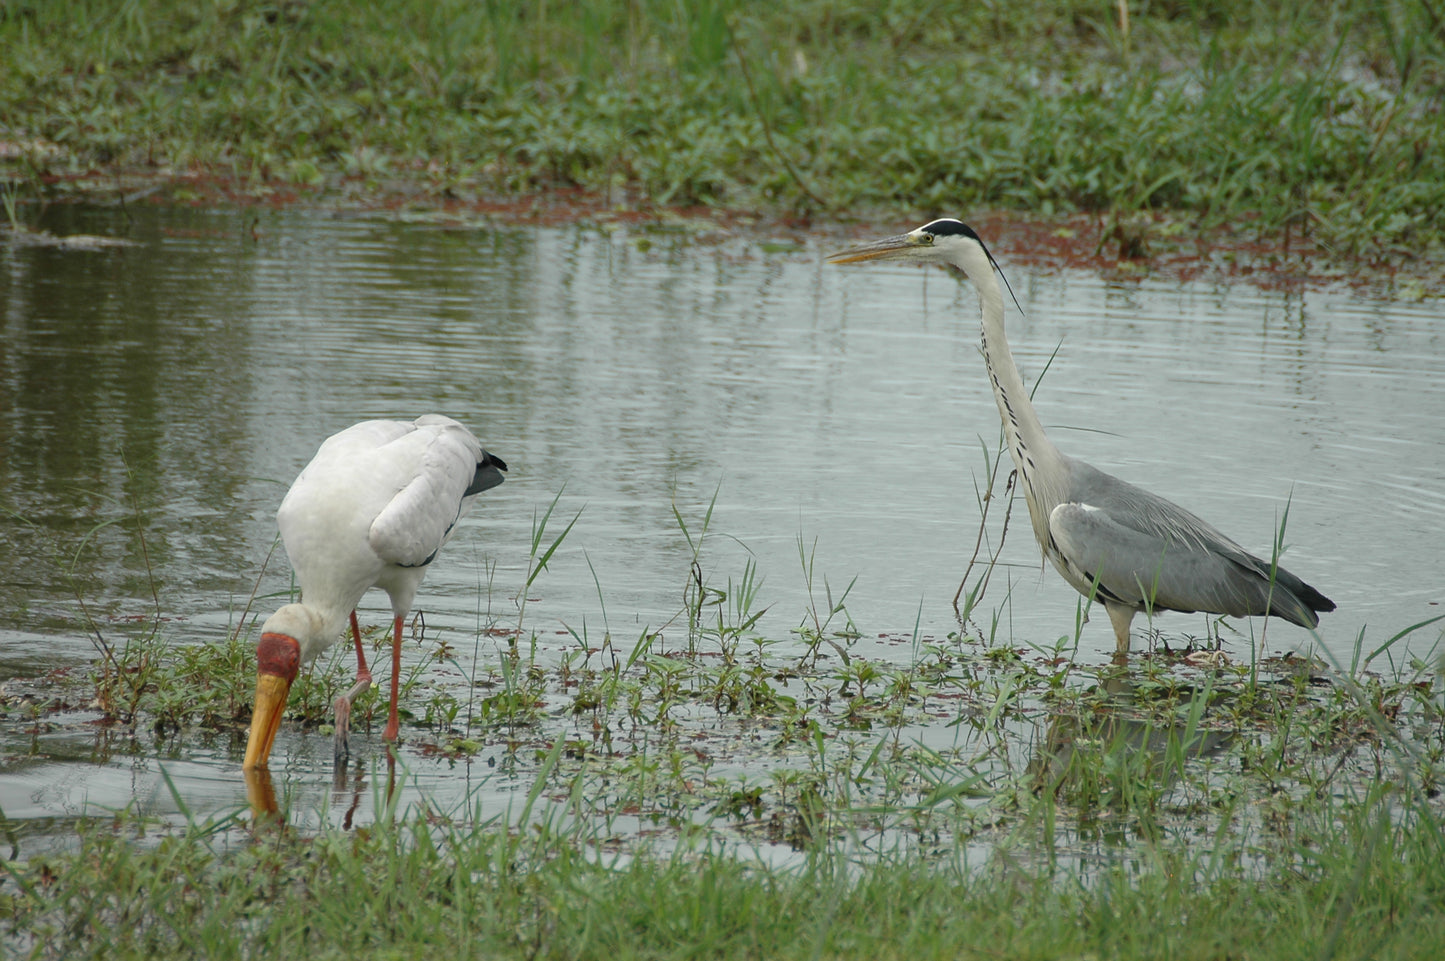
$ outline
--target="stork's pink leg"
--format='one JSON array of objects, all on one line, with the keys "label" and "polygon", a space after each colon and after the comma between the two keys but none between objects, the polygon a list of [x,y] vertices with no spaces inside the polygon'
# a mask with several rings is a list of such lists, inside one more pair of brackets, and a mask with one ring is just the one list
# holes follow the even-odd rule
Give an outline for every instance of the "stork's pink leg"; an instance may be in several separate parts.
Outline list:
[{"label": "stork's pink leg", "polygon": [[334,702],[335,723],[334,746],[334,757],[338,760],[349,756],[349,719],[353,702],[359,695],[370,687],[373,682],[373,678],[366,664],[357,617],[354,610],[349,617],[358,661],[357,678],[352,688]]},{"label": "stork's pink leg", "polygon": [[402,635],[403,619],[397,615],[394,622],[389,719],[384,734],[385,741],[395,742],[399,735],[399,681],[401,666]]},{"label": "stork's pink leg", "polygon": [[354,610],[350,613],[350,621],[358,663],[358,680],[364,676],[369,684],[372,679],[366,663],[357,616]]}]

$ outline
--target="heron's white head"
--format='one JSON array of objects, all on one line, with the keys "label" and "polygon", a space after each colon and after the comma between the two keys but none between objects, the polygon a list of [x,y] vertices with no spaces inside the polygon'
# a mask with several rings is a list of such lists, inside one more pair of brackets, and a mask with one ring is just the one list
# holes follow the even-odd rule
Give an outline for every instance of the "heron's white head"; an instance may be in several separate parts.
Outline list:
[{"label": "heron's white head", "polygon": [[[957,219],[941,218],[930,222],[907,233],[864,244],[829,256],[828,261],[836,265],[876,260],[897,260],[915,263],[944,265],[961,271],[978,289],[981,300],[999,298],[1001,311],[1001,292],[996,279],[1004,275],[992,255],[974,230]],[[1004,283],[1012,296],[1011,287],[1004,276]]]},{"label": "heron's white head", "polygon": [[863,244],[831,255],[827,258],[830,263],[843,264],[875,260],[899,260],[917,263],[946,263],[962,267],[966,264],[978,260],[986,264],[992,264],[992,258],[982,241],[973,229],[957,219],[940,218],[906,233]]}]

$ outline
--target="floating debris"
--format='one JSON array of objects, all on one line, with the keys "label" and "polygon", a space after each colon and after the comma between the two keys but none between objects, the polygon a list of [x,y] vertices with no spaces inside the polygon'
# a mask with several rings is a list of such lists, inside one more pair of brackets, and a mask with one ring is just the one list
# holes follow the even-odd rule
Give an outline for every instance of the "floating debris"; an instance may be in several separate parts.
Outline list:
[{"label": "floating debris", "polygon": [[10,243],[23,246],[40,246],[64,249],[90,251],[121,247],[140,246],[137,242],[126,239],[85,234],[75,234],[58,236],[46,231],[37,231],[12,225],[0,227],[0,231]]}]

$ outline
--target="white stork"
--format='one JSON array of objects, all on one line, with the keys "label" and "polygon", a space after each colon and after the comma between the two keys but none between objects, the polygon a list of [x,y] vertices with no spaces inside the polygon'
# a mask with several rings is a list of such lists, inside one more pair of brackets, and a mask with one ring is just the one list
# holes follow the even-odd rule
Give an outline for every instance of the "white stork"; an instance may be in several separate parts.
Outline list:
[{"label": "white stork", "polygon": [[328,438],[291,486],[277,513],[278,527],[301,589],[301,602],[283,606],[263,624],[258,647],[258,677],[252,723],[243,768],[266,768],[291,685],[301,666],[336,641],[349,618],[358,660],[356,685],[336,702],[336,756],[345,756],[352,700],[371,685],[354,607],[373,585],[388,592],[393,612],[393,646],[389,720],[383,737],[394,742],[399,732],[398,703],[402,625],[428,567],[480,493],[503,483],[506,463],[485,450],[469,429],[447,417],[431,413],[412,422],[375,420],[359,423]]}]

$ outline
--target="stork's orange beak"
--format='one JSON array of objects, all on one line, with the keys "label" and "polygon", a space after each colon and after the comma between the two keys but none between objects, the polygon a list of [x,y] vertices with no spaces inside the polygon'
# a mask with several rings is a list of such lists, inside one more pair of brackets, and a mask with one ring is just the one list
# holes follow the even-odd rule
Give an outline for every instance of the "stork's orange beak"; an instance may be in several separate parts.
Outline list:
[{"label": "stork's orange beak", "polygon": [[299,646],[296,640],[283,634],[267,633],[262,635],[258,647],[258,671],[252,722],[243,766],[245,770],[268,767],[270,754],[283,716],[289,689],[299,670]]},{"label": "stork's orange beak", "polygon": [[283,715],[291,681],[273,674],[258,674],[252,722],[243,767],[248,770],[268,767],[269,758]]}]

